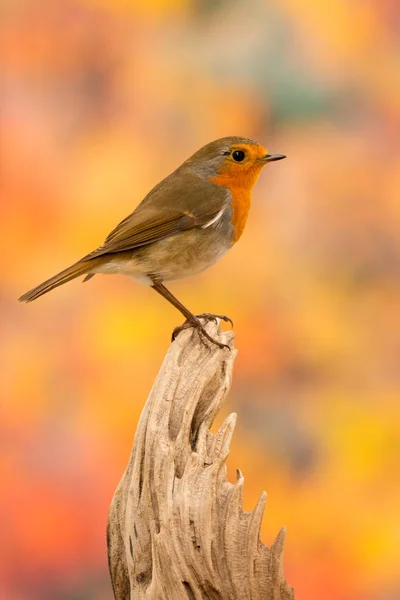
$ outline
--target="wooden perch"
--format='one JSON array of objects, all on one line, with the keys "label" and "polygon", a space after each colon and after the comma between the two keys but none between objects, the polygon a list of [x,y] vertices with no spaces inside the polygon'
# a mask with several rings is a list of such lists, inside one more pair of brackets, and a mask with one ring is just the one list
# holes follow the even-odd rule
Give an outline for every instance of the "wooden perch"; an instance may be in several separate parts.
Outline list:
[{"label": "wooden perch", "polygon": [[229,415],[215,436],[209,431],[230,386],[235,355],[232,332],[221,332],[216,324],[211,322],[206,325],[208,333],[233,347],[231,351],[201,342],[197,332],[193,330],[183,331],[171,345],[140,418],[129,463],[115,494],[110,508],[107,534],[110,573],[116,600],[202,600],[294,600],[294,592],[284,580],[282,558],[285,530],[281,530],[270,549],[260,542],[259,535],[267,495],[263,492],[254,510],[248,514],[242,510],[243,476],[238,470],[235,485],[226,480],[226,462],[236,419],[236,414]]}]

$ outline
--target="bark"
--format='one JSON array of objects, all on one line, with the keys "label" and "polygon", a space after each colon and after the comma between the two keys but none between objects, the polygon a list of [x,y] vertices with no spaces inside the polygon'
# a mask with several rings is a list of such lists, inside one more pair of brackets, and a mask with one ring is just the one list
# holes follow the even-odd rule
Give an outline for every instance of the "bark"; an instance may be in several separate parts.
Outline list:
[{"label": "bark", "polygon": [[233,484],[227,481],[226,462],[236,420],[236,414],[229,415],[215,435],[209,431],[229,389],[236,352],[233,348],[233,334],[220,331],[215,323],[208,323],[207,331],[232,347],[231,351],[202,343],[196,331],[188,330],[181,333],[171,345],[140,418],[129,463],[116,491],[110,508],[107,535],[110,573],[116,600],[191,600],[195,599],[236,600],[293,600],[294,592],[284,580],[282,559],[285,530],[281,530],[270,549],[260,541],[259,534],[267,495],[263,492],[254,510],[249,513],[242,511],[243,475],[237,470],[237,481]]}]

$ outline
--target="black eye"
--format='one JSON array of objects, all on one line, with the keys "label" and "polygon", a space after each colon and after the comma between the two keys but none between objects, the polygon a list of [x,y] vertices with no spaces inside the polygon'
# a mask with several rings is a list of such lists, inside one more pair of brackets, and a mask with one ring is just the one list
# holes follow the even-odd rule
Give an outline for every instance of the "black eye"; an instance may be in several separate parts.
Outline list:
[{"label": "black eye", "polygon": [[237,162],[241,162],[243,161],[245,157],[245,153],[243,151],[239,150],[235,150],[232,154],[233,159]]}]

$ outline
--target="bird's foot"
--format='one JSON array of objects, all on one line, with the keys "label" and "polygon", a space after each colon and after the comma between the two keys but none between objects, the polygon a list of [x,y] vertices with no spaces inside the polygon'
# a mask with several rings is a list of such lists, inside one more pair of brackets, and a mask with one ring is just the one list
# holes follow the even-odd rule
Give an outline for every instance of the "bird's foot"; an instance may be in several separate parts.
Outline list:
[{"label": "bird's foot", "polygon": [[210,313],[203,313],[199,315],[195,315],[200,319],[204,319],[207,321],[213,320],[216,324],[218,319],[222,320],[229,323],[233,328],[233,321],[228,317],[229,316]]},{"label": "bird's foot", "polygon": [[[208,315],[204,315],[194,316],[186,320],[183,324],[177,327],[173,330],[172,337],[172,341],[174,341],[180,332],[189,328],[195,328],[198,332],[201,340],[204,344],[204,338],[210,342],[216,345],[222,349],[227,347],[230,351],[230,346],[226,344],[222,343],[210,336],[202,324],[199,318],[204,318],[208,320],[213,320],[217,323],[217,318],[224,318],[217,315],[206,314]],[[226,316],[225,319],[231,322]]]}]

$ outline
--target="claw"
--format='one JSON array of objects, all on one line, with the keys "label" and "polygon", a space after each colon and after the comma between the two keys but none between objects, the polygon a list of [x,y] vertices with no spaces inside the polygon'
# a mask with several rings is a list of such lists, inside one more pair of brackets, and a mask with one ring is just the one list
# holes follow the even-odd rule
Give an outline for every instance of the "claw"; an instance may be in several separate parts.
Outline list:
[{"label": "claw", "polygon": [[[201,315],[188,320],[180,326],[176,327],[173,331],[172,336],[172,341],[174,341],[179,333],[184,330],[190,328],[195,328],[198,332],[201,340],[204,342],[204,337],[210,342],[216,345],[222,349],[226,348],[231,350],[230,346],[226,344],[220,342],[211,337],[205,329],[201,323],[199,317],[204,318],[208,317]],[[211,315],[210,313],[208,320],[215,320],[216,323],[218,315]]]},{"label": "claw", "polygon": [[197,315],[197,318],[208,320],[212,320],[216,323],[217,323],[217,319],[219,319],[230,323],[233,328],[233,322],[228,316],[224,315],[215,314],[209,313],[203,313],[199,315]]}]

